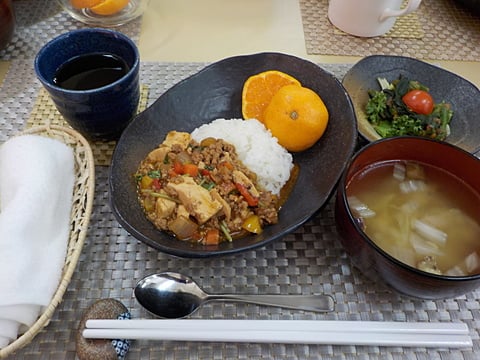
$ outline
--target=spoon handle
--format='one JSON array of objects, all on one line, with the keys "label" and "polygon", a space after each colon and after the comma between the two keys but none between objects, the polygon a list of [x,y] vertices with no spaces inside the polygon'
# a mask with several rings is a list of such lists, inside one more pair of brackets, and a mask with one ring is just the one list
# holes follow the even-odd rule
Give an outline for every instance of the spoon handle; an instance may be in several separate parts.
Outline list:
[{"label": "spoon handle", "polygon": [[208,295],[204,301],[227,301],[247,303],[293,309],[317,312],[328,312],[334,310],[334,299],[329,295],[248,295],[243,295],[224,294],[220,295]]}]

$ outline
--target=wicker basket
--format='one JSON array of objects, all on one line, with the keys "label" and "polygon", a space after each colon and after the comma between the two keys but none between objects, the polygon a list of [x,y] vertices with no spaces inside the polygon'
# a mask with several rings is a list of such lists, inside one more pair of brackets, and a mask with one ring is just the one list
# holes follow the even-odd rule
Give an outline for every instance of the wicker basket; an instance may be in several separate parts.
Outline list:
[{"label": "wicker basket", "polygon": [[60,283],[51,301],[44,311],[33,325],[13,342],[0,350],[0,358],[4,358],[29,343],[49,322],[56,308],[61,301],[69,284],[81,253],[86,235],[92,209],[93,203],[95,181],[94,177],[95,173],[93,155],[89,143],[77,132],[70,128],[54,125],[47,125],[27,129],[19,135],[30,134],[40,135],[56,139],[72,147],[74,151],[75,160],[75,177],[72,212],[71,213],[71,229],[65,262]]}]

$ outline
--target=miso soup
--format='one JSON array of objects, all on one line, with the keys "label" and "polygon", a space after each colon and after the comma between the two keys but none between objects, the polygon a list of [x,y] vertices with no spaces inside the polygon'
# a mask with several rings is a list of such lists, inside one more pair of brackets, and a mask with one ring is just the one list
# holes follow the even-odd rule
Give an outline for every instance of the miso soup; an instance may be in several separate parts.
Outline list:
[{"label": "miso soup", "polygon": [[463,276],[480,272],[480,195],[456,176],[439,168],[418,162],[390,161],[381,163],[354,175],[347,187],[347,197],[350,209],[369,238],[390,255],[411,266],[427,272],[455,276]]}]

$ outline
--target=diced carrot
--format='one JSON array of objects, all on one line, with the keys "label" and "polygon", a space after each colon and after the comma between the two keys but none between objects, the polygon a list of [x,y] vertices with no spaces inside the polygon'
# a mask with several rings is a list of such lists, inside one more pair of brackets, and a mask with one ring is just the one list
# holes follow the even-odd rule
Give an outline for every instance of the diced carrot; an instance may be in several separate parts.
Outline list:
[{"label": "diced carrot", "polygon": [[190,163],[185,163],[187,164],[183,164],[183,174],[189,175],[193,177],[199,176],[198,175],[199,171],[197,165]]},{"label": "diced carrot", "polygon": [[168,176],[169,178],[173,178],[179,175],[180,174],[176,173],[174,169],[172,168],[174,167],[168,169]]},{"label": "diced carrot", "polygon": [[219,244],[220,238],[220,234],[218,229],[208,229],[205,235],[204,242],[205,245],[215,245]]},{"label": "diced carrot", "polygon": [[179,162],[174,162],[173,167],[173,171],[177,174],[183,174],[183,165]]}]

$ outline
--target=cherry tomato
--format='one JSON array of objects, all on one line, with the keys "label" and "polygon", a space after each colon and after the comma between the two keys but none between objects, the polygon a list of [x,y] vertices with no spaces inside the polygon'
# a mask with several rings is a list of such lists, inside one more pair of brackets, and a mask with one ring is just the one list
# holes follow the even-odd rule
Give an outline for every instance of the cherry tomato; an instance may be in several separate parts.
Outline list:
[{"label": "cherry tomato", "polygon": [[434,105],[434,101],[430,94],[423,90],[412,90],[403,95],[402,99],[406,106],[412,111],[418,114],[422,114],[426,115],[430,114],[433,110]]}]

